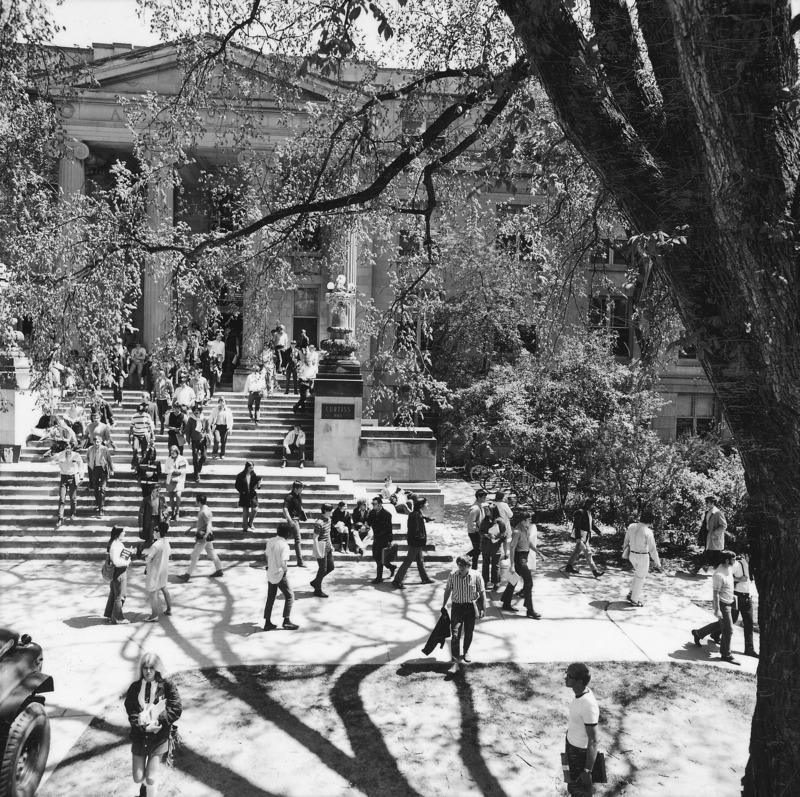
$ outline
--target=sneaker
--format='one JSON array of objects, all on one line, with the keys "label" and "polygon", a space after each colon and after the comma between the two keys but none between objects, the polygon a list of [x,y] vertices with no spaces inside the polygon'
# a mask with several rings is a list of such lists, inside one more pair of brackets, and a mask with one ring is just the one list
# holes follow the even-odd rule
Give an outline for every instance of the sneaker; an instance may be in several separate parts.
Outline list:
[{"label": "sneaker", "polygon": [[639,601],[635,601],[631,600],[630,603],[631,607],[641,608],[645,605],[643,603]]},{"label": "sneaker", "polygon": [[702,643],[701,638],[698,631],[693,629],[691,632],[694,642],[697,647],[701,647]]},{"label": "sneaker", "polygon": [[223,577],[223,570],[220,569],[212,573],[210,577],[215,578]]},{"label": "sneaker", "polygon": [[130,624],[130,621],[126,618],[123,617],[121,620],[111,620],[112,624]]},{"label": "sneaker", "polygon": [[159,619],[157,615],[153,615],[146,617],[143,622],[155,622]]},{"label": "sneaker", "polygon": [[295,630],[299,629],[299,625],[292,622],[288,619],[284,619],[282,626],[286,630]]}]

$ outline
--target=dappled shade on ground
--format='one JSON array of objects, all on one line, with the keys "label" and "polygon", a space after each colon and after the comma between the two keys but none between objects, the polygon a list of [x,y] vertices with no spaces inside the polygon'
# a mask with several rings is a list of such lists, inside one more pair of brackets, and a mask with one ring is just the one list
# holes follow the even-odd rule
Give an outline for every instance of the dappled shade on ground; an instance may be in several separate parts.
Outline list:
[{"label": "dappled shade on ground", "polygon": [[[413,661],[403,665],[307,666],[261,666],[186,671],[175,676],[185,707],[179,726],[184,742],[159,791],[160,797],[214,795],[253,797],[363,794],[384,797],[451,795],[505,797],[534,794],[541,797],[564,794],[559,761],[570,694],[562,682],[566,663],[474,665],[455,678],[446,678],[444,664],[416,666]],[[707,667],[673,663],[594,663],[592,684],[602,709],[601,746],[608,751],[609,785],[597,793],[615,795],[736,794],[746,759],[754,691],[753,676]],[[121,697],[94,720],[40,792],[40,797],[133,795],[127,725]]]}]

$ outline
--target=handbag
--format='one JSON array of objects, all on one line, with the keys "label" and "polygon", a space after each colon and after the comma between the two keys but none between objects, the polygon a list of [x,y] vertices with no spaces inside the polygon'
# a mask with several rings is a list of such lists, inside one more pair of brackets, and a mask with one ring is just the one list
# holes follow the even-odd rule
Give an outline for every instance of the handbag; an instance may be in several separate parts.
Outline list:
[{"label": "handbag", "polygon": [[102,566],[101,570],[101,574],[104,580],[108,582],[112,581],[115,567],[111,561],[110,557],[108,555],[105,561]]},{"label": "handbag", "polygon": [[389,565],[397,556],[399,548],[397,544],[392,544],[384,548],[382,552],[382,563],[385,565]]},{"label": "handbag", "polygon": [[[591,776],[592,783],[599,783],[603,784],[607,783],[607,775],[605,757],[603,751],[598,751],[596,755],[595,761],[592,769]],[[564,782],[571,783],[568,758],[567,752],[561,752],[561,759]]]}]

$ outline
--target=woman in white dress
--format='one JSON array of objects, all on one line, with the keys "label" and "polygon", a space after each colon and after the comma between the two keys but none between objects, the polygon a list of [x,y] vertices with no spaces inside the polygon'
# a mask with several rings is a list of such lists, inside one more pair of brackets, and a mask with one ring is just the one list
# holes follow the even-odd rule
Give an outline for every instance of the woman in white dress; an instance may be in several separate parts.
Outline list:
[{"label": "woman in white dress", "polygon": [[164,614],[171,615],[171,598],[167,587],[169,572],[169,563],[171,552],[170,544],[167,538],[170,524],[162,522],[157,525],[155,532],[155,540],[146,552],[146,589],[150,598],[151,610],[151,615],[145,619],[148,623],[159,620],[160,605],[159,592],[163,595],[166,607]]}]

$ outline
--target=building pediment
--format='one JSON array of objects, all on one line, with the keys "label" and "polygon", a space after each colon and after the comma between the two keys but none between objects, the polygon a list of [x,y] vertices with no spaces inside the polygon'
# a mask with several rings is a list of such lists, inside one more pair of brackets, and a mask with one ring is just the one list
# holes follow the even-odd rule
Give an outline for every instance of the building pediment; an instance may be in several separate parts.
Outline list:
[{"label": "building pediment", "polygon": [[[186,77],[180,65],[180,44],[172,42],[144,48],[127,49],[89,62],[90,76],[86,77],[86,66],[76,67],[73,88],[79,88],[84,92],[96,91],[115,94],[132,95],[154,92],[162,96],[178,94]],[[326,102],[333,85],[324,79],[313,75],[298,79],[292,78],[293,65],[285,60],[262,55],[255,51],[228,43],[228,64],[238,78],[249,81],[253,100],[268,104],[275,102],[281,87],[290,83],[300,91],[297,102]],[[208,36],[203,43],[211,52],[220,45],[220,39]],[[223,70],[216,66],[207,78],[212,81],[219,80]]]}]

